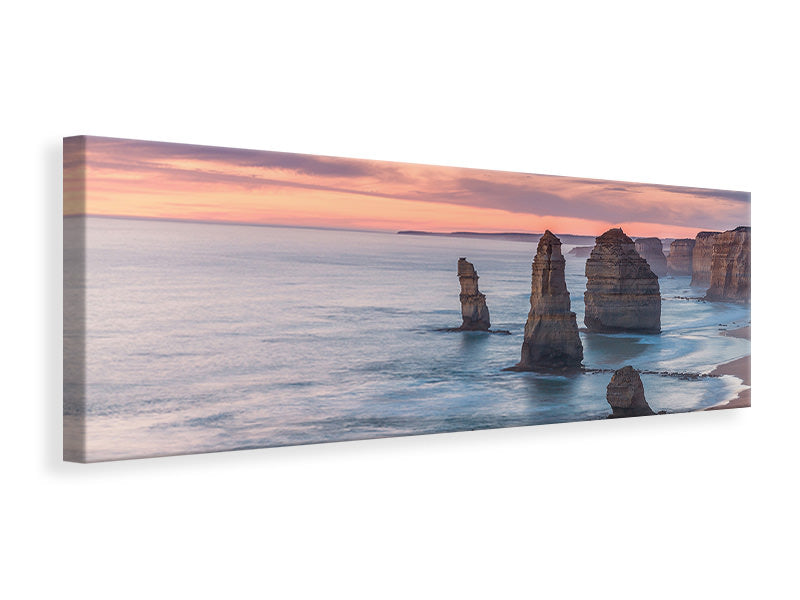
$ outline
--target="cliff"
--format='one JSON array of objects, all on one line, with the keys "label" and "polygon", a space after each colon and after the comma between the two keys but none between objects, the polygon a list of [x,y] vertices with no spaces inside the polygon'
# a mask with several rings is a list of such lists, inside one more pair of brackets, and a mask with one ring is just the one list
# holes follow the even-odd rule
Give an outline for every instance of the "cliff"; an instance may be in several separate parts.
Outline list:
[{"label": "cliff", "polygon": [[707,287],[710,282],[711,263],[714,239],[720,232],[714,232],[704,231],[698,233],[695,239],[695,244],[693,249],[692,266],[692,279],[690,285],[698,287]]},{"label": "cliff", "polygon": [[617,332],[628,331],[650,333],[660,333],[661,298],[658,278],[645,260],[637,252],[633,241],[619,228],[614,228],[596,238],[596,244],[586,264],[585,270],[587,285],[585,295],[585,325],[590,331],[605,332]]},{"label": "cliff", "polygon": [[631,366],[625,366],[614,373],[607,387],[606,399],[612,409],[612,414],[610,418],[645,416],[655,414],[645,400],[644,389],[638,372]]},{"label": "cliff", "polygon": [[570,310],[570,299],[565,280],[565,260],[561,252],[561,241],[547,229],[540,240],[532,265],[532,276],[530,302],[531,306],[525,327],[520,363],[515,367],[520,370],[556,370],[579,369],[583,358],[583,348],[580,340],[575,313]]},{"label": "cliff", "polygon": [[713,301],[750,302],[751,260],[751,228],[742,226],[735,229],[718,234],[714,239],[710,271],[710,284],[705,299]]},{"label": "cliff", "polygon": [[674,240],[670,245],[670,251],[667,259],[668,273],[675,276],[692,275],[693,251],[695,244],[695,239],[687,238]]},{"label": "cliff", "polygon": [[635,242],[635,248],[638,254],[646,260],[651,269],[658,277],[664,277],[667,273],[667,260],[663,252],[663,248],[661,240],[656,237],[650,237],[648,238],[638,238]]},{"label": "cliff", "polygon": [[459,258],[458,265],[458,275],[461,288],[460,297],[462,316],[462,325],[457,329],[469,331],[487,331],[490,326],[490,318],[484,295],[478,290],[478,276],[473,265],[464,258]]}]

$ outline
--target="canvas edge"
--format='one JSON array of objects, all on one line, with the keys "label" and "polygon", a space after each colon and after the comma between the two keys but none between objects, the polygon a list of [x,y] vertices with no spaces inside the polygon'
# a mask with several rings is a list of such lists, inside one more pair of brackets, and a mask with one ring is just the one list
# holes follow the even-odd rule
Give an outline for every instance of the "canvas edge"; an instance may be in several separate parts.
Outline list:
[{"label": "canvas edge", "polygon": [[62,406],[63,426],[62,459],[67,462],[86,463],[86,232],[86,136],[63,137],[62,193],[63,205],[63,325],[63,393]]}]

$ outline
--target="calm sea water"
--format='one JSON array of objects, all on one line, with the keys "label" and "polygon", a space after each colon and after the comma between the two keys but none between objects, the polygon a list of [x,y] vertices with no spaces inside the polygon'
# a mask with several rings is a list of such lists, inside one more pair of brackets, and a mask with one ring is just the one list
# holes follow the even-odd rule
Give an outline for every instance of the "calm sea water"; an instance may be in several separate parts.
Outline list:
[{"label": "calm sea water", "polygon": [[[604,396],[610,373],[559,376],[502,371],[519,360],[524,323],[529,309],[530,265],[536,246],[527,243],[323,230],[91,218],[87,219],[87,460],[101,460],[598,419],[611,413]],[[749,341],[719,335],[719,330],[749,324],[749,307],[676,299],[703,293],[689,287],[689,277],[662,278],[662,335],[581,334],[587,367],[616,368],[628,364],[644,370],[706,372],[718,364],[749,354]],[[734,397],[742,382],[731,376],[690,381],[656,375],[642,375],[646,396],[653,410],[694,411]],[[456,262],[463,255],[477,267],[494,328],[511,330],[512,335],[435,331],[461,325]],[[567,256],[567,283],[579,326],[583,326],[584,260]],[[77,406],[66,391],[65,425],[75,425]]]}]

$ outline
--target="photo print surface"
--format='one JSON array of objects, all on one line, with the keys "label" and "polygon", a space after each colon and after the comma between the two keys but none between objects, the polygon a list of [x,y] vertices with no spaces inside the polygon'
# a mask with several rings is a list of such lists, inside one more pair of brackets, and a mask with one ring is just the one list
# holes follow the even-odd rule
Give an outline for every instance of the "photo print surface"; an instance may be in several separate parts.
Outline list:
[{"label": "photo print surface", "polygon": [[81,136],[64,139],[64,459],[88,462],[686,412],[750,406],[750,193],[743,192]]}]

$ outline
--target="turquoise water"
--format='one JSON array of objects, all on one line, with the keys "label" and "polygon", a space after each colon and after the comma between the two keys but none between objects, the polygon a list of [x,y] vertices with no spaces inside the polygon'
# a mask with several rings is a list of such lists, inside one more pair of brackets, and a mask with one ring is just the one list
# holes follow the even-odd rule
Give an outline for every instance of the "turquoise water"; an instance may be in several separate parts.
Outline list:
[{"label": "turquoise water", "polygon": [[[90,461],[597,419],[611,413],[604,394],[611,373],[588,373],[568,377],[502,371],[519,360],[523,329],[529,306],[530,264],[536,247],[528,243],[340,231],[96,218],[87,219],[86,455]],[[749,354],[749,341],[719,335],[719,330],[749,324],[749,307],[678,299],[704,293],[689,287],[689,277],[662,277],[662,335],[582,334],[586,367],[613,369],[628,364],[645,371],[707,372],[716,365]],[[643,375],[646,397],[653,410],[694,411],[732,398],[740,388],[740,380],[730,376],[689,381],[658,375]],[[463,255],[476,266],[495,329],[508,329],[513,335],[435,331],[460,324],[456,262]],[[567,282],[578,323],[583,326],[584,260],[567,256]],[[74,427],[80,407],[69,384],[65,389],[65,425]]]}]

